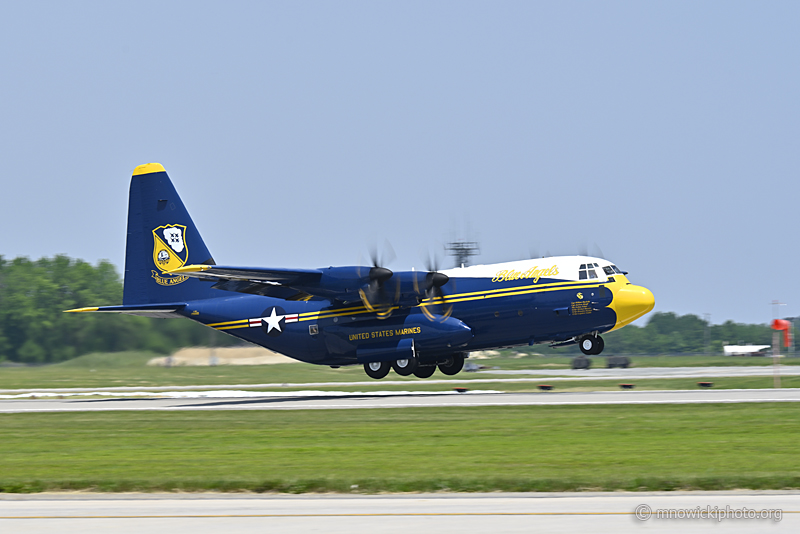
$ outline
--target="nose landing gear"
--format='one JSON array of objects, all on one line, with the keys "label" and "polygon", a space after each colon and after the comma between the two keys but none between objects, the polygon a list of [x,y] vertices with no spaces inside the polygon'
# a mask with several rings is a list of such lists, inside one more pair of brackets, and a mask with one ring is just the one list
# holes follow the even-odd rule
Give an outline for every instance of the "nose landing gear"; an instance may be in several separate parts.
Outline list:
[{"label": "nose landing gear", "polygon": [[584,355],[598,355],[604,350],[604,341],[600,335],[596,336],[589,334],[591,335],[586,335],[581,338],[578,343],[581,351]]}]

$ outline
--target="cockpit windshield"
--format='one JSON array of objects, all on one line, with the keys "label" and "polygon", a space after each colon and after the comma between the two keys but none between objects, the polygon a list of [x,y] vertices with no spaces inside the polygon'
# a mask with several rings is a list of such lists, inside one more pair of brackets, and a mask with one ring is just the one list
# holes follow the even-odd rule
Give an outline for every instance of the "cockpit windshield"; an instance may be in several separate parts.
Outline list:
[{"label": "cockpit windshield", "polygon": [[599,265],[596,263],[590,263],[586,264],[581,264],[579,268],[579,280],[593,279],[597,279],[598,277],[596,273],[595,268],[599,268]]},{"label": "cockpit windshield", "polygon": [[579,265],[579,280],[585,280],[598,279],[598,270],[602,268],[602,273],[612,281],[614,275],[625,275],[626,273],[620,270],[617,266],[612,264],[601,266],[597,263],[588,263]]}]

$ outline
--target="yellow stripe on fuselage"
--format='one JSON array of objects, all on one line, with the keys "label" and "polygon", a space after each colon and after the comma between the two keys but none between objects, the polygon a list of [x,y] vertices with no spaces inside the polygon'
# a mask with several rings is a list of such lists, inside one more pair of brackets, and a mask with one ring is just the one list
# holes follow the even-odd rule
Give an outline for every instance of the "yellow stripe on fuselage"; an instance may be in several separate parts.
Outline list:
[{"label": "yellow stripe on fuselage", "polygon": [[248,321],[247,321],[242,324],[230,325],[232,326],[212,327],[220,331],[225,330],[235,329],[242,328],[246,328],[250,326]]},{"label": "yellow stripe on fuselage", "polygon": [[248,319],[239,319],[241,320],[228,321],[224,322],[207,324],[207,326],[212,327],[217,327],[222,326],[231,325],[239,323],[246,323],[250,320]]},{"label": "yellow stripe on fuselage", "polygon": [[[463,297],[460,295],[453,295],[444,297],[443,301],[447,303],[464,302],[469,301],[522,295],[526,294],[556,291],[574,289],[589,289],[599,287],[600,283],[594,283],[597,285],[591,285],[588,283],[566,283],[564,285],[553,287],[555,284],[545,286],[541,286],[535,289],[530,289],[506,288],[504,293],[490,294],[482,294],[470,297]],[[431,299],[427,299],[419,306],[426,306],[440,304],[442,299],[437,297],[436,302],[432,302]],[[470,293],[471,296],[481,292]]]},{"label": "yellow stripe on fuselage", "polygon": [[[548,284],[523,286],[472,292],[450,295],[443,298],[439,297],[424,299],[418,306],[423,308],[436,305],[515,296],[536,293],[575,289],[588,289],[597,288],[601,285],[611,286],[615,282],[597,282],[563,281]],[[298,322],[373,313],[376,311],[367,309],[362,305],[353,307],[298,313]],[[249,319],[240,320],[209,324],[208,326],[221,330],[225,330],[249,327]],[[398,309],[398,306],[393,306],[388,310],[379,312],[384,313]]]}]

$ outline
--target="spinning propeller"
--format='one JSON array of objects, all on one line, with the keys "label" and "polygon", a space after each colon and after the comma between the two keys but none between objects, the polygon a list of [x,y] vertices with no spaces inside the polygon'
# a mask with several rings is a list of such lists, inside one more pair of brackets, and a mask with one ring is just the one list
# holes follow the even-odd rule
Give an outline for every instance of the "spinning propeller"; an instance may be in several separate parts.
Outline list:
[{"label": "spinning propeller", "polygon": [[390,263],[396,258],[395,252],[387,240],[384,246],[383,258],[379,255],[377,247],[371,247],[370,256],[372,266],[367,273],[369,280],[366,288],[359,289],[359,296],[366,309],[370,311],[376,311],[380,319],[388,318],[392,314],[394,304],[400,299],[400,280],[395,283],[389,283],[395,273],[382,265]]},{"label": "spinning propeller", "polygon": [[391,316],[392,312],[399,307],[411,307],[419,305],[424,315],[431,321],[444,321],[452,314],[453,306],[448,302],[443,287],[450,282],[450,277],[438,271],[438,258],[428,256],[425,262],[426,271],[401,272],[396,274],[385,266],[396,258],[394,251],[387,240],[380,255],[376,247],[370,249],[371,267],[358,268],[358,275],[365,284],[358,292],[362,303],[367,310],[376,313],[379,319],[385,319]]},{"label": "spinning propeller", "polygon": [[433,257],[429,255],[426,260],[425,265],[427,271],[424,278],[424,285],[419,283],[419,279],[422,274],[421,272],[415,275],[414,280],[414,289],[418,296],[423,296],[428,302],[421,302],[420,306],[423,313],[430,321],[444,321],[452,314],[453,308],[452,304],[447,303],[446,296],[442,288],[446,284],[450,281],[450,277],[438,271],[438,257]]}]

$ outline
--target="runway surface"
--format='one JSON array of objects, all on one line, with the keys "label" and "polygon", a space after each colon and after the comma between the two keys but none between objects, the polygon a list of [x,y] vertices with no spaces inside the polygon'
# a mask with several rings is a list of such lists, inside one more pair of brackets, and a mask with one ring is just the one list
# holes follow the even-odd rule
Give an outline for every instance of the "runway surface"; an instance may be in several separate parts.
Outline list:
[{"label": "runway surface", "polygon": [[[533,375],[587,379],[620,378],[634,379],[671,378],[731,377],[764,376],[772,376],[775,371],[773,366],[711,366],[707,367],[660,367],[619,369],[597,368],[585,370],[552,370],[548,369],[538,370],[486,370],[480,371],[481,376],[492,374],[502,376],[525,375]],[[778,372],[783,376],[800,376],[800,365],[781,365]]]},{"label": "runway surface", "polygon": [[443,393],[407,392],[310,392],[314,395],[302,392],[251,392],[249,397],[208,397],[197,391],[198,396],[193,397],[185,392],[178,398],[139,398],[57,399],[0,399],[0,413],[58,412],[128,410],[275,410],[401,408],[496,406],[572,405],[643,404],[745,403],[782,402],[800,402],[800,389],[743,389],[739,390],[692,390],[585,392],[488,393],[474,392],[463,394],[452,392]]},{"label": "runway surface", "polygon": [[[150,392],[166,392],[200,390],[206,391],[271,389],[337,387],[412,386],[422,384],[472,387],[476,384],[499,383],[539,383],[545,378],[550,382],[566,381],[619,380],[630,381],[634,380],[664,378],[704,378],[760,376],[772,376],[774,372],[773,367],[757,366],[755,367],[685,367],[663,368],[569,370],[487,370],[474,373],[463,373],[451,379],[430,379],[380,380],[337,382],[272,383],[170,386],[157,386],[145,388]],[[115,393],[128,392],[139,392],[144,388],[137,386],[113,386],[115,387],[67,388],[42,388],[0,389],[0,399],[31,394],[42,396],[63,394],[92,393],[99,391]],[[780,376],[800,376],[800,366],[780,366]]]},{"label": "runway surface", "polygon": [[[155,533],[184,533],[203,534],[324,532],[331,534],[434,532],[438,534],[472,533],[589,532],[602,534],[624,532],[674,532],[679,530],[684,534],[710,530],[727,533],[772,532],[797,532],[800,527],[800,492],[733,492],[472,494],[432,494],[361,496],[355,495],[291,496],[189,494],[144,495],[106,494],[84,495],[0,495],[0,531],[34,534]],[[706,518],[674,518],[699,513],[705,512]],[[743,515],[757,515],[764,518],[743,519]],[[673,515],[672,519],[657,516],[659,512]]]}]

